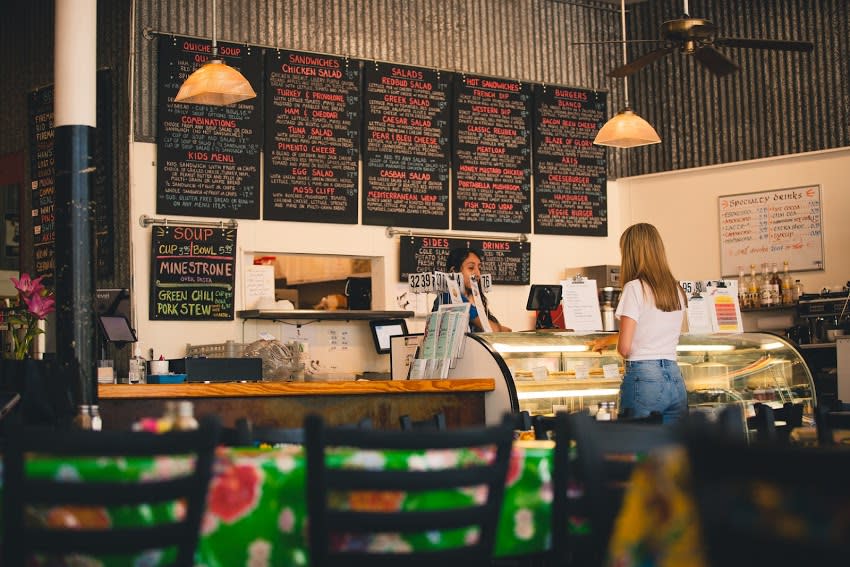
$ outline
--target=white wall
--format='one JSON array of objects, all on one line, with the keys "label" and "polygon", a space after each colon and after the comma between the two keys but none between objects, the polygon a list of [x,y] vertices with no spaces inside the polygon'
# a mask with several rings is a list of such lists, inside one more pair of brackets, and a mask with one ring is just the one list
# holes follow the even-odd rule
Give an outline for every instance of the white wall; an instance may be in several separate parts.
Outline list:
[{"label": "white wall", "polygon": [[[266,330],[282,339],[293,338],[297,330],[310,341],[311,355],[341,371],[358,362],[356,356],[373,352],[370,335],[362,331],[366,325],[356,326],[349,348],[326,352],[329,330],[340,334],[346,326],[327,323],[308,325],[296,330],[292,325],[245,323],[238,318],[232,322],[194,322],[150,321],[148,315],[151,228],[142,228],[138,221],[141,215],[157,216],[155,208],[156,168],[156,144],[133,143],[131,147],[131,219],[133,266],[132,298],[140,347],[145,355],[152,348],[156,356],[179,357],[185,354],[186,343],[197,344],[221,343],[228,339],[242,340],[253,341],[260,330]],[[399,237],[387,238],[385,227],[273,221],[257,221],[238,219],[237,244],[241,256],[237,260],[237,288],[241,285],[241,271],[254,254],[294,253],[368,256],[383,259],[385,275],[382,282],[373,276],[373,309],[399,309],[395,299],[407,286],[398,282]],[[609,238],[538,235],[529,235],[532,250],[531,283],[557,283],[563,278],[566,268],[619,262],[617,240],[623,228],[617,192],[609,184]],[[501,321],[515,330],[533,329],[534,315],[524,310],[529,286],[506,286],[496,285],[488,296],[492,308]],[[378,358],[367,359],[365,369],[388,369],[388,357]],[[420,296],[415,310],[424,315],[430,310],[433,296]],[[414,330],[422,329],[422,318],[418,317],[408,325]],[[242,300],[237,289],[236,312],[243,309]],[[177,222],[191,218],[167,216]],[[362,346],[360,355],[354,353]],[[207,221],[216,219],[193,218]]]},{"label": "white wall", "polygon": [[718,196],[804,186],[821,185],[825,271],[796,272],[795,276],[804,284],[806,292],[816,292],[825,286],[838,291],[850,278],[850,255],[846,249],[850,239],[850,147],[834,150],[629,178],[618,179],[623,217],[632,222],[649,222],[657,226],[662,235],[674,275],[680,279],[711,279],[720,277],[720,245],[718,211]]}]

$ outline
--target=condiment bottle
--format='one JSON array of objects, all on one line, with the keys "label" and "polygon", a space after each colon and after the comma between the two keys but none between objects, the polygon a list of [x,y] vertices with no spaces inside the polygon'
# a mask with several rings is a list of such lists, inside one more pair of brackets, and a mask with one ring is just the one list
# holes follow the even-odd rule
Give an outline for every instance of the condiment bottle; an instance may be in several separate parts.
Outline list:
[{"label": "condiment bottle", "polygon": [[175,428],[178,430],[190,430],[197,429],[199,425],[194,416],[194,410],[192,401],[179,401],[178,405],[177,418],[175,424]]}]

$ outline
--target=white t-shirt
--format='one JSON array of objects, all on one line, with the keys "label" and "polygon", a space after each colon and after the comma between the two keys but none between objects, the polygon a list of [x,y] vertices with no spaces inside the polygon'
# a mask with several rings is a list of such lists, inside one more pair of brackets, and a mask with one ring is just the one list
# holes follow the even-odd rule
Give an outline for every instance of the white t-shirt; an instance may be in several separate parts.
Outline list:
[{"label": "white t-shirt", "polygon": [[676,360],[676,347],[678,343],[683,319],[683,310],[664,312],[656,307],[653,293],[648,286],[643,286],[641,281],[636,279],[626,283],[621,294],[615,314],[618,319],[625,315],[637,322],[628,360],[652,360],[665,359]]}]

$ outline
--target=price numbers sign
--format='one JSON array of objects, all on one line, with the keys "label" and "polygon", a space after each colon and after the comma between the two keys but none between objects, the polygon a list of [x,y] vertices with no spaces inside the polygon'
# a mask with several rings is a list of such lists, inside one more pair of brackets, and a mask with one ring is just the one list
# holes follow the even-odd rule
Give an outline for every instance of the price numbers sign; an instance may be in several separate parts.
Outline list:
[{"label": "price numbers sign", "polygon": [[410,273],[408,276],[408,280],[409,288],[412,293],[425,293],[434,291],[434,273],[428,272],[422,273]]}]

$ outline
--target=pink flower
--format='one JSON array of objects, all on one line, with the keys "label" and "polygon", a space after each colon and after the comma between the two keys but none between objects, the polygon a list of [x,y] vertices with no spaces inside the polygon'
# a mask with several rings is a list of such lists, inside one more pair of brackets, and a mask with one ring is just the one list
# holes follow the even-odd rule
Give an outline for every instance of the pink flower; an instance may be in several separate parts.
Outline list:
[{"label": "pink flower", "polygon": [[10,279],[16,289],[20,292],[22,296],[27,297],[35,294],[39,294],[45,288],[41,283],[44,277],[43,275],[33,280],[28,273],[22,273],[20,279],[12,277]]},{"label": "pink flower", "polygon": [[39,294],[35,294],[28,297],[24,297],[23,299],[30,313],[40,320],[45,318],[47,315],[55,310],[55,299],[51,296],[43,296]]}]

